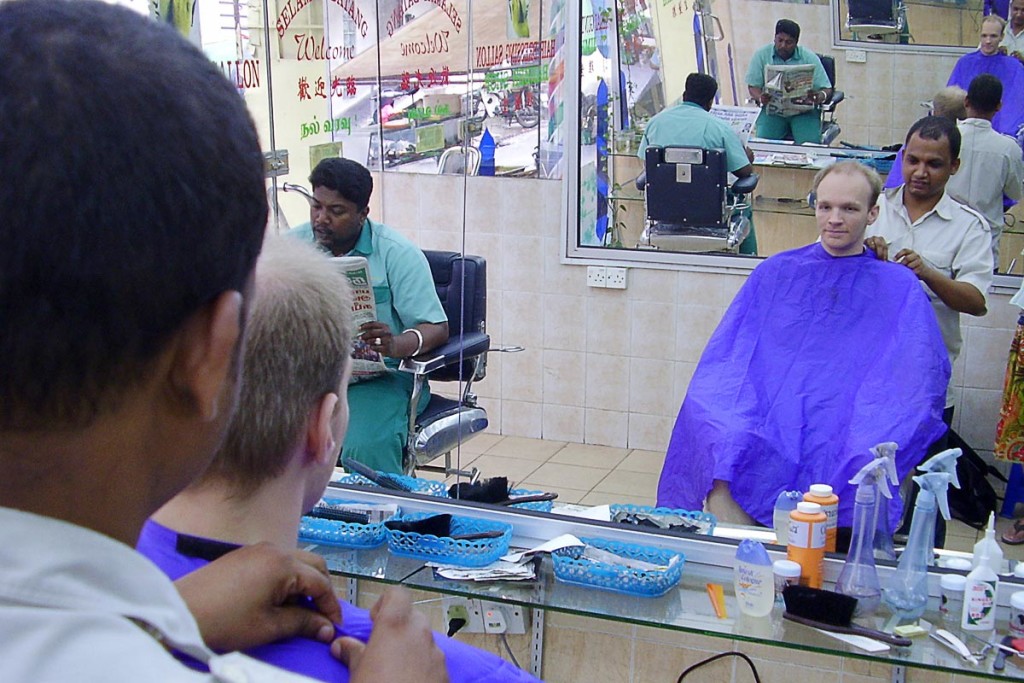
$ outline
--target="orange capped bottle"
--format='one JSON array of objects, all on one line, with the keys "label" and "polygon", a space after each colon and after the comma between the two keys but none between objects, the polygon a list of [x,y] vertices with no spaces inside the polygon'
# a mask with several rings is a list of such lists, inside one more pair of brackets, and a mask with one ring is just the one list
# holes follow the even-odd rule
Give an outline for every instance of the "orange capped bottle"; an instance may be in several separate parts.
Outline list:
[{"label": "orange capped bottle", "polygon": [[839,498],[833,491],[832,486],[825,484],[812,484],[808,492],[804,494],[803,499],[808,502],[815,502],[821,506],[827,517],[825,552],[835,552],[837,545],[836,539],[837,535]]},{"label": "orange capped bottle", "polygon": [[790,520],[787,553],[787,559],[797,562],[801,566],[800,584],[816,588],[822,588],[823,558],[824,560],[827,517],[819,503],[803,501],[797,504],[797,509],[790,514]]}]

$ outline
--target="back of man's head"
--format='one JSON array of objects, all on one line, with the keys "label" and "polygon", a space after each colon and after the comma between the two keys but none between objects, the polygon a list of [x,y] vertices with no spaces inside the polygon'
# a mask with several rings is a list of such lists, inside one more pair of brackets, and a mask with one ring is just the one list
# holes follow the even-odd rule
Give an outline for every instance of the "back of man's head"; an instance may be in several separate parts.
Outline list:
[{"label": "back of man's head", "polygon": [[241,98],[210,60],[170,28],[125,8],[83,0],[24,0],[0,4],[0,170],[0,321],[0,430],[28,431],[84,428],[119,404],[125,391],[145,378],[155,357],[189,317],[227,290],[243,290],[260,248],[267,213],[260,147],[254,126]]},{"label": "back of man's head", "polygon": [[971,81],[968,89],[966,98],[968,106],[974,113],[990,117],[996,113],[1000,106],[1003,93],[1003,84],[996,76],[989,74],[980,74]]},{"label": "back of man's head", "polygon": [[800,27],[796,22],[789,19],[781,19],[777,21],[775,28],[775,34],[783,33],[791,37],[794,41],[798,41],[800,36]]},{"label": "back of man's head", "polygon": [[967,117],[965,100],[967,92],[957,86],[947,86],[942,89],[933,97],[932,104],[932,114],[935,116],[942,116],[954,120],[961,120]]},{"label": "back of man's head", "polygon": [[686,78],[683,96],[683,101],[697,104],[703,108],[709,110],[713,104],[715,95],[718,89],[718,85],[714,78],[707,74],[695,73],[691,73]]},{"label": "back of man's head", "polygon": [[357,162],[347,158],[330,157],[320,161],[313,170],[310,176],[310,183],[313,188],[324,187],[336,191],[344,198],[356,204],[358,210],[367,207],[373,188],[372,176],[366,168]]},{"label": "back of man's head", "polygon": [[281,474],[298,441],[303,435],[311,410],[323,396],[347,390],[341,384],[344,368],[350,361],[352,325],[351,295],[346,277],[315,246],[291,238],[270,238],[257,264],[244,351],[242,388],[238,405],[226,437],[199,485],[213,481],[228,483],[240,497],[253,493],[261,484]]},{"label": "back of man's head", "polygon": [[944,138],[948,141],[950,153],[950,160],[958,159],[961,146],[961,135],[955,121],[939,116],[927,116],[914,123],[908,132],[904,145],[908,144],[916,133],[921,139],[940,140]]}]

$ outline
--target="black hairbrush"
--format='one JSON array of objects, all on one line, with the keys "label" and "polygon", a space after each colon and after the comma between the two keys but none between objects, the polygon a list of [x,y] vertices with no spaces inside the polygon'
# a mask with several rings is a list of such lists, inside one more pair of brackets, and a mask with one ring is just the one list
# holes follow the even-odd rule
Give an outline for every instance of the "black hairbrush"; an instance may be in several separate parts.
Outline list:
[{"label": "black hairbrush", "polygon": [[413,490],[404,484],[394,480],[385,473],[379,472],[357,461],[347,458],[342,458],[342,466],[348,471],[362,476],[382,488],[406,492],[410,492]]},{"label": "black hairbrush", "polygon": [[788,585],[783,592],[786,608],[783,615],[786,619],[809,626],[832,632],[860,635],[901,647],[909,647],[913,642],[909,639],[858,625],[851,621],[858,602],[856,598],[829,591],[798,585]]}]

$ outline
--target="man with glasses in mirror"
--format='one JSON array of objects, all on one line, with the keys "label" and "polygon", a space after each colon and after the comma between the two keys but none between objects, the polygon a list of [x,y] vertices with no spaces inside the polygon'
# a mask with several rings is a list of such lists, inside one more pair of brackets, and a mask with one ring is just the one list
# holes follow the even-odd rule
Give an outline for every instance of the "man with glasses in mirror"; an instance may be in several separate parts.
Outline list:
[{"label": "man with glasses in mirror", "polygon": [[[706,74],[692,73],[687,77],[681,103],[667,108],[652,117],[647,124],[636,155],[644,162],[647,147],[685,146],[706,149],[722,149],[725,153],[727,170],[738,178],[749,177],[753,172],[753,152],[743,145],[736,133],[725,123],[709,113],[719,86],[714,78]],[[752,223],[751,230],[739,247],[739,253],[756,255],[758,249]],[[751,212],[747,209],[747,218],[752,219]]]},{"label": "man with glasses in mirror", "polygon": [[[821,113],[817,106],[827,102],[832,92],[831,84],[819,57],[812,51],[798,45],[801,27],[790,19],[781,19],[776,24],[774,42],[761,48],[755,52],[747,72],[746,80],[750,97],[762,107],[757,123],[757,137],[776,140],[792,139],[796,144],[821,142]],[[812,106],[809,110],[789,116],[768,113],[767,108],[773,97],[766,90],[766,68],[769,64],[791,66],[809,65],[814,68],[811,88],[804,97],[793,99],[791,103]]]}]

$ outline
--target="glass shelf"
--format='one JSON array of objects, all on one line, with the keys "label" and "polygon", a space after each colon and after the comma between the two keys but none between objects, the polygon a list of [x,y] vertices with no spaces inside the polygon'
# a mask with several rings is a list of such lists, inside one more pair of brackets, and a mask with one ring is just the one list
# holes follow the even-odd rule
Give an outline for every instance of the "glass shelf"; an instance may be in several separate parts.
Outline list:
[{"label": "glass shelf", "polygon": [[[648,598],[565,584],[554,578],[550,556],[541,559],[537,579],[531,582],[457,582],[437,577],[423,561],[390,555],[386,545],[367,550],[354,550],[316,545],[307,548],[324,557],[331,573],[351,578],[402,585],[430,592],[483,599],[613,621],[803,651],[857,658],[893,665],[994,678],[1024,680],[1024,658],[1019,667],[1008,659],[1004,673],[991,671],[995,654],[990,654],[977,666],[971,665],[927,636],[913,638],[913,646],[876,653],[866,652],[809,627],[784,620],[778,605],[769,617],[757,619],[741,615],[732,592],[732,567],[693,560],[688,552],[681,583],[662,597]],[[704,587],[709,583],[721,584],[725,589],[728,618],[717,619]],[[524,525],[542,525],[544,516],[504,511],[506,521],[522,515]],[[923,618],[938,628],[942,626],[935,596]],[[707,545],[736,543],[694,536],[690,539],[673,541],[678,545],[689,543]],[[608,536],[610,526],[597,522],[582,535]],[[1005,630],[1008,609],[999,607],[997,625]],[[465,503],[431,503],[431,507],[460,507],[466,515]],[[666,536],[653,534],[650,544],[664,547]],[[693,546],[693,554],[706,560],[708,551]],[[718,558],[731,555],[731,544],[718,551]],[[882,623],[882,616],[863,623],[878,628]],[[571,524],[588,524],[583,520],[573,519]]]}]

